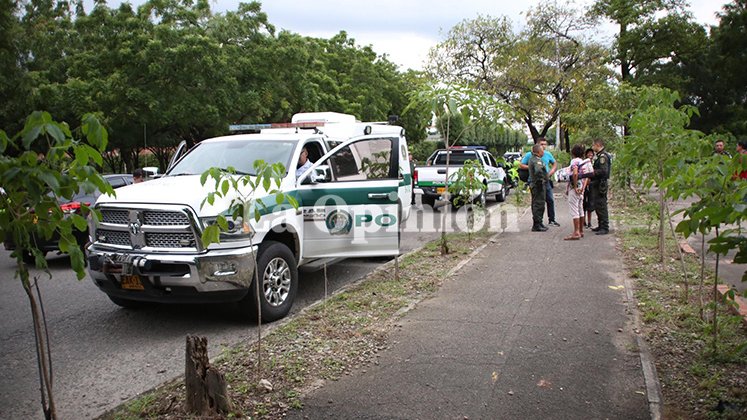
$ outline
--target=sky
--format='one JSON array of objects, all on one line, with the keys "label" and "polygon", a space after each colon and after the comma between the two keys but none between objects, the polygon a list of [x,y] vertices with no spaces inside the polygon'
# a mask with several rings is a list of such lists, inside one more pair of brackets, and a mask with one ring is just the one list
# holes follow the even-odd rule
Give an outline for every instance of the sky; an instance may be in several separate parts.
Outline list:
[{"label": "sky", "polygon": [[[361,46],[370,45],[379,54],[387,54],[390,61],[399,65],[401,69],[422,69],[429,50],[444,38],[449,29],[462,20],[476,18],[479,14],[497,17],[504,15],[517,25],[523,24],[525,20],[523,13],[537,4],[539,0],[381,0],[356,1],[334,0],[264,0],[261,7],[268,15],[269,21],[278,28],[308,36],[328,38],[343,30]],[[690,0],[690,10],[696,21],[702,24],[717,25],[716,15],[726,0]],[[236,9],[237,0],[218,0],[213,3],[215,11]],[[614,28],[610,24],[605,26],[597,41],[611,43]],[[582,0],[574,4],[580,8],[590,4],[591,0]],[[560,4],[570,3],[560,0]]]},{"label": "sky", "polygon": [[[343,30],[361,46],[369,45],[380,55],[386,54],[391,61],[399,65],[401,70],[411,69],[422,70],[430,48],[445,38],[446,33],[456,24],[465,19],[472,19],[480,14],[496,17],[505,15],[516,25],[522,25],[525,20],[523,13],[540,2],[540,0],[366,0],[362,1],[342,0],[261,0],[262,10],[266,12],[269,20],[278,30],[283,29],[306,36],[328,38]],[[689,0],[689,9],[698,23],[711,25],[717,25],[716,14],[727,0]],[[240,0],[211,0],[213,13],[237,10]],[[614,28],[610,23],[601,28],[596,40],[608,44],[612,41]],[[581,9],[593,0],[576,0],[575,5]],[[109,7],[114,8],[123,0],[108,0]],[[144,0],[128,0],[134,5],[140,5]],[[92,6],[92,0],[85,0],[88,9]],[[559,0],[560,5],[572,2]]]}]

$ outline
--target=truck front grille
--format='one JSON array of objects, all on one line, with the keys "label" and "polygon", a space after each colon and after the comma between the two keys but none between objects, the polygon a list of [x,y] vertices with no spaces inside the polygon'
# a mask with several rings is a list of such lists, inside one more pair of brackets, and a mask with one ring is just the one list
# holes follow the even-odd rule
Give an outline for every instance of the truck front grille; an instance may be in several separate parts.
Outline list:
[{"label": "truck front grille", "polygon": [[148,225],[159,226],[189,225],[189,220],[186,214],[167,211],[157,211],[147,210],[143,212],[144,223]]},{"label": "truck front grille", "polygon": [[194,235],[187,233],[145,233],[145,241],[147,246],[157,248],[179,248],[188,247],[195,248],[195,239]]},{"label": "truck front grille", "polygon": [[128,232],[124,231],[117,231],[105,229],[98,229],[97,232],[97,241],[102,243],[123,246],[130,246],[130,240]]},{"label": "truck front grille", "polygon": [[128,210],[108,210],[103,212],[102,213],[102,220],[104,223],[121,224],[125,225],[129,223],[128,216]]},{"label": "truck front grille", "polygon": [[190,209],[177,206],[168,206],[174,209],[156,209],[136,207],[128,208],[117,206],[107,207],[103,206],[99,208],[102,215],[101,223],[97,228],[94,236],[96,243],[105,246],[113,246],[119,248],[165,250],[196,250],[200,245],[200,232],[196,222],[196,217],[192,216]]}]

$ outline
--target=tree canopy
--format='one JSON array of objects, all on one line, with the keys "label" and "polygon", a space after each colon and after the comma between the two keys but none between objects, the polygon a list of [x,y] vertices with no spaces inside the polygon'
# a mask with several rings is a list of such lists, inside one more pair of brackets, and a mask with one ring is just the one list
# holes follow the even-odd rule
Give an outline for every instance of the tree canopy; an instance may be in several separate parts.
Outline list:
[{"label": "tree canopy", "polygon": [[103,1],[96,2],[88,15],[79,2],[36,0],[17,2],[2,0],[8,7],[3,7],[0,22],[9,29],[0,47],[0,90],[7,99],[0,107],[2,126],[9,130],[20,128],[26,115],[37,109],[47,110],[57,119],[74,121],[87,112],[95,112],[109,131],[112,163],[119,162],[118,171],[138,166],[141,153],[146,147],[156,153],[163,167],[167,158],[163,152],[183,139],[193,143],[209,136],[226,133],[229,124],[288,121],[297,112],[332,111],[352,114],[363,120],[386,121],[390,115],[399,115],[412,143],[421,140],[431,117],[427,110],[412,108],[407,116],[402,113],[408,102],[408,91],[420,82],[418,74],[400,72],[396,65],[367,46],[361,47],[343,31],[329,39],[306,37],[285,31],[277,33],[258,2],[241,3],[236,11],[213,13],[207,0],[150,0],[136,8],[125,2],[114,10]]}]

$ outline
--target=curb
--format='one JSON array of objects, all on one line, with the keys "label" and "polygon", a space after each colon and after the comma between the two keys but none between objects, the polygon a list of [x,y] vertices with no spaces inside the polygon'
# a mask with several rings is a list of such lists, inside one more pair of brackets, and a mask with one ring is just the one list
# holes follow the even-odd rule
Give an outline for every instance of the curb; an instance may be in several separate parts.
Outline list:
[{"label": "curb", "polygon": [[633,316],[634,331],[643,373],[650,414],[652,420],[661,420],[663,407],[661,386],[655,364],[646,340],[641,334],[641,321],[637,303],[634,294],[634,286],[630,277],[626,275],[623,281],[628,309]]},{"label": "curb", "polygon": [[639,352],[644,379],[651,418],[653,420],[660,420],[662,417],[662,400],[661,387],[653,357],[652,357],[647,343],[640,333],[641,324],[640,319],[640,315],[637,305],[637,301],[634,296],[633,290],[633,285],[630,278],[626,276],[623,282],[628,303],[628,308],[633,315],[634,331]]}]

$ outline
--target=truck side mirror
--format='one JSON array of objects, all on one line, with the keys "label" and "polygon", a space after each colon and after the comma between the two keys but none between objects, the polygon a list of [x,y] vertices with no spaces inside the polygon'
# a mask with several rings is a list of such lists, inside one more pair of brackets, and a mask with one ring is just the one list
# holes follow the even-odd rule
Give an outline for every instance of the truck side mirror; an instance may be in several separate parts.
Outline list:
[{"label": "truck side mirror", "polygon": [[327,165],[320,165],[314,169],[315,173],[315,178],[317,182],[332,182],[330,167]]}]

